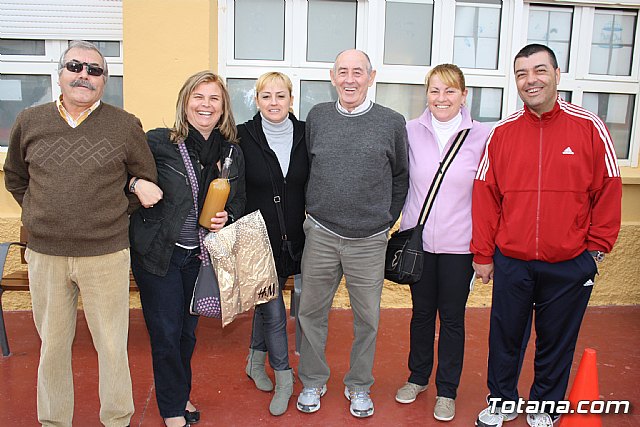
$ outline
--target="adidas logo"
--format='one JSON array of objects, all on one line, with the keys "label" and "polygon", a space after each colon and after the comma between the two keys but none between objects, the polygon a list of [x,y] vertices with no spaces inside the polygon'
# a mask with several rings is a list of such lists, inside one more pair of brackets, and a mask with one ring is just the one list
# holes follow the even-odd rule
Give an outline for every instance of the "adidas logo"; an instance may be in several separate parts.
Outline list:
[{"label": "adidas logo", "polygon": [[572,147],[567,146],[562,153],[564,155],[573,155],[574,153],[571,148]]}]

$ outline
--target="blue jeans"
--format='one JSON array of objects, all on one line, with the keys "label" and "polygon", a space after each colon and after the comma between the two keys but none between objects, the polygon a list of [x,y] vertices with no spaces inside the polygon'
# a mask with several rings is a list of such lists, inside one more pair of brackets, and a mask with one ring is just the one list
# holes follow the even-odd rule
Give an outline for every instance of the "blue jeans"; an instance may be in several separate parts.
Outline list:
[{"label": "blue jeans", "polygon": [[183,416],[190,393],[192,380],[191,361],[196,341],[195,331],[199,317],[189,314],[189,306],[200,265],[199,248],[190,250],[175,246],[167,273],[164,277],[153,274],[143,269],[134,252],[132,252],[132,270],[139,289],[143,312],[150,338],[156,394],[160,415],[164,418]]},{"label": "blue jeans", "polygon": [[280,277],[279,280],[280,291],[277,298],[266,303],[257,305],[254,311],[252,334],[250,348],[259,351],[268,352],[269,362],[272,368],[276,371],[281,371],[290,369],[288,355],[288,344],[286,328],[286,312],[282,294],[282,290],[287,279]]}]

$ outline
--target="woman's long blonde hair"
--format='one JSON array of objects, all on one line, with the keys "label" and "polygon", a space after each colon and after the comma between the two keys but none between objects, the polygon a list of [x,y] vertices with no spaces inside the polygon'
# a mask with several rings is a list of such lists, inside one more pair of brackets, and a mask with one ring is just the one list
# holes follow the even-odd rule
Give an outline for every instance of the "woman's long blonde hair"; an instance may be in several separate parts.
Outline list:
[{"label": "woman's long blonde hair", "polygon": [[237,142],[237,132],[234,118],[231,109],[230,97],[223,79],[218,75],[209,71],[201,71],[189,77],[185,82],[180,90],[176,104],[176,114],[174,126],[171,132],[171,140],[176,143],[181,139],[185,139],[188,136],[189,126],[187,119],[186,109],[191,95],[197,86],[202,83],[216,83],[221,89],[223,100],[223,112],[219,121],[216,127],[227,141],[232,142]]}]

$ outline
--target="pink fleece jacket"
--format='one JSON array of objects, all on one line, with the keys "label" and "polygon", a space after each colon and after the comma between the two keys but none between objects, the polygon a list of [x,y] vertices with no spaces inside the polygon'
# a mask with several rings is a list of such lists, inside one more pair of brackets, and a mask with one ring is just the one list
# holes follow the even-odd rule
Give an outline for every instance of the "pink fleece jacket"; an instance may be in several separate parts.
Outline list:
[{"label": "pink fleece jacket", "polygon": [[440,162],[450,147],[458,132],[463,129],[471,129],[461,148],[446,174],[426,223],[423,235],[423,248],[426,252],[461,254],[470,253],[469,246],[472,234],[471,208],[473,183],[479,162],[483,154],[490,127],[477,121],[472,121],[469,110],[462,106],[462,121],[459,128],[446,145],[441,155],[432,125],[432,115],[428,109],[418,118],[407,122],[409,165],[409,189],[402,212],[400,229],[404,230],[415,226],[426,195]]}]

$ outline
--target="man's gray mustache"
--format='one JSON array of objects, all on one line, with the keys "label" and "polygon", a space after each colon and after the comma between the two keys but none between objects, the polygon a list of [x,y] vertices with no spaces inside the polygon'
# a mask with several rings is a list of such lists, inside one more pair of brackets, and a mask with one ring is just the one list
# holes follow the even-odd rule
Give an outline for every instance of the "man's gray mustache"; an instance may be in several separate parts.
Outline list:
[{"label": "man's gray mustache", "polygon": [[72,87],[82,87],[87,88],[91,90],[96,90],[95,86],[90,82],[86,80],[78,79],[79,80],[75,80],[69,85]]}]

